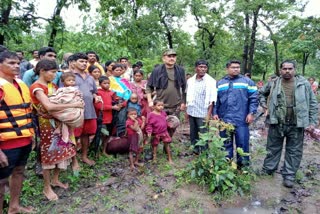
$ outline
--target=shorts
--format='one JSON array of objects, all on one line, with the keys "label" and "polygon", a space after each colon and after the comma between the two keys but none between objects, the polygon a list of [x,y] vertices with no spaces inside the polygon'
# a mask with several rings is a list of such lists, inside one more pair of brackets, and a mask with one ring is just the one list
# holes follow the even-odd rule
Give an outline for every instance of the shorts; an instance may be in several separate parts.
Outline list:
[{"label": "shorts", "polygon": [[97,127],[97,123],[96,119],[85,119],[83,125],[80,127],[74,129],[74,133],[75,137],[79,137],[83,135],[95,135]]},{"label": "shorts", "polygon": [[32,149],[32,144],[30,143],[29,145],[18,148],[13,149],[3,150],[2,151],[7,157],[9,165],[8,166],[3,168],[1,166],[0,169],[0,179],[4,179],[10,176],[12,173],[15,167],[21,166],[25,166],[27,164],[27,160]]},{"label": "shorts", "polygon": [[156,147],[160,142],[161,140],[164,143],[171,143],[172,139],[169,134],[168,132],[163,132],[165,133],[154,135],[153,134],[152,139],[151,143],[152,147]]}]

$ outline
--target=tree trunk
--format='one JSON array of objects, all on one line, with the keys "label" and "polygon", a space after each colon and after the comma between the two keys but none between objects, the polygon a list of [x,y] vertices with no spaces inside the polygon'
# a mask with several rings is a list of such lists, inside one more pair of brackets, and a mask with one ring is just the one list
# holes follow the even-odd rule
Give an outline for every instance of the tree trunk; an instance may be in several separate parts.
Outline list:
[{"label": "tree trunk", "polygon": [[52,32],[51,30],[48,46],[50,47],[54,47],[55,39],[58,32],[58,28],[61,23],[61,19],[60,15],[63,8],[67,2],[67,0],[61,0],[57,2],[57,5],[54,12],[51,22]]},{"label": "tree trunk", "polygon": [[254,62],[254,55],[255,49],[256,35],[257,29],[258,23],[257,25],[259,12],[262,6],[260,4],[255,11],[253,13],[253,19],[251,33],[250,43],[249,54],[249,58],[246,72],[244,73],[251,73]]},{"label": "tree trunk", "polygon": [[243,74],[246,73],[247,69],[248,58],[249,42],[249,15],[247,12],[245,15],[245,36],[243,52],[242,57],[242,72]]},{"label": "tree trunk", "polygon": [[278,76],[280,76],[279,65],[279,58],[278,47],[278,43],[275,39],[271,40],[273,41],[275,54],[275,74]]},{"label": "tree trunk", "polygon": [[302,74],[304,77],[305,73],[305,69],[308,59],[308,58],[310,55],[310,53],[305,53],[307,52],[303,53],[303,57],[302,70]]},{"label": "tree trunk", "polygon": [[[9,0],[7,1],[7,5],[4,4],[6,3],[0,3],[3,4],[3,10],[1,11],[1,15],[0,24],[4,26],[8,25],[9,23],[9,18],[12,7],[12,2],[13,1]],[[5,37],[4,33],[1,33],[0,36],[0,45],[4,45],[5,41]]]},{"label": "tree trunk", "polygon": [[169,28],[169,27],[165,21],[165,20],[164,18],[166,17],[161,17],[163,18],[160,18],[160,21],[164,26],[166,30],[165,36],[166,35],[169,47],[171,50],[173,47],[173,45],[172,34]]},{"label": "tree trunk", "polygon": [[266,63],[265,71],[264,71],[262,76],[262,80],[265,81],[267,72],[268,72],[268,66]]},{"label": "tree trunk", "polygon": [[259,21],[266,27],[266,28],[269,32],[270,33],[270,37],[273,43],[275,55],[275,74],[278,76],[280,76],[279,65],[279,58],[278,47],[278,43],[276,39],[272,30],[269,25],[268,25],[262,20]]}]

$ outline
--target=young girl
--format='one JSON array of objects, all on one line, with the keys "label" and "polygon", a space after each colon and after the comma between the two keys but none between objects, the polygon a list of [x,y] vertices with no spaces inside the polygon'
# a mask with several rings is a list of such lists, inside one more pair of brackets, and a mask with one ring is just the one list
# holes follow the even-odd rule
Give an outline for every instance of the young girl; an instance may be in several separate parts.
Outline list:
[{"label": "young girl", "polygon": [[152,137],[152,142],[151,142],[153,150],[153,161],[156,161],[157,157],[157,146],[160,142],[161,140],[164,144],[164,147],[167,154],[169,163],[172,164],[172,160],[170,148],[169,144],[170,144],[172,140],[167,130],[167,122],[166,120],[167,116],[165,112],[163,111],[164,107],[164,103],[162,101],[158,100],[154,100],[153,104],[154,108],[153,110],[148,116],[146,127],[146,131],[149,138]]},{"label": "young girl", "polygon": [[[102,124],[104,129],[108,130],[110,136],[112,132],[112,118],[113,118],[112,114],[112,110],[118,111],[122,108],[121,107],[117,105],[113,105],[113,102],[115,98],[115,94],[113,91],[109,90],[110,86],[110,82],[109,78],[105,76],[101,76],[99,79],[99,83],[101,88],[98,89],[97,94],[97,95],[102,97],[102,102],[99,102],[94,104],[97,115],[99,115],[99,111],[102,111]],[[108,139],[105,135],[102,139],[103,139],[103,154],[107,156],[106,150]]]},{"label": "young girl", "polygon": [[89,74],[93,77],[96,83],[97,88],[99,88],[99,78],[101,77],[101,73],[100,69],[96,66],[94,65],[90,65],[88,69]]},{"label": "young girl", "polygon": [[[128,108],[127,113],[126,130],[127,130],[128,142],[130,145],[129,149],[129,153],[130,169],[132,170],[137,166],[142,166],[142,165],[138,163],[139,157],[139,142],[142,142],[143,138],[141,129],[143,129],[145,125],[145,118],[146,117],[138,118],[137,110],[134,108]],[[135,159],[133,159],[133,152],[135,155]]]}]

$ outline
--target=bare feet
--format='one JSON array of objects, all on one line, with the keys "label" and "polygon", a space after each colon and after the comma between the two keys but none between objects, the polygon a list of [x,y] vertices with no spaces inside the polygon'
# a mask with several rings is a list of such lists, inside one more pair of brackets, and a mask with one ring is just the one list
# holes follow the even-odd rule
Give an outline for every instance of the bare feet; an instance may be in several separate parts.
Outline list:
[{"label": "bare feet", "polygon": [[95,165],[95,161],[91,160],[87,158],[82,158],[82,162],[83,162],[89,165],[90,166],[91,166]]},{"label": "bare feet", "polygon": [[54,201],[58,200],[58,195],[55,193],[53,191],[50,187],[48,190],[43,190],[43,193],[49,201]]},{"label": "bare feet", "polygon": [[134,165],[130,165],[130,170],[133,171],[136,169]]},{"label": "bare feet", "polygon": [[76,158],[72,161],[72,169],[73,173],[75,176],[79,176],[80,169],[81,169],[79,164]]},{"label": "bare feet", "polygon": [[144,166],[144,164],[143,163],[135,162],[134,165],[140,167]]},{"label": "bare feet", "polygon": [[174,162],[171,160],[170,160],[167,162],[171,165],[174,165]]},{"label": "bare feet", "polygon": [[51,185],[54,187],[59,187],[64,189],[68,189],[69,185],[67,183],[65,184],[59,181],[53,181]]},{"label": "bare feet", "polygon": [[26,207],[23,207],[19,205],[18,207],[13,207],[9,208],[8,213],[9,214],[24,213],[34,213],[34,208],[30,206]]}]

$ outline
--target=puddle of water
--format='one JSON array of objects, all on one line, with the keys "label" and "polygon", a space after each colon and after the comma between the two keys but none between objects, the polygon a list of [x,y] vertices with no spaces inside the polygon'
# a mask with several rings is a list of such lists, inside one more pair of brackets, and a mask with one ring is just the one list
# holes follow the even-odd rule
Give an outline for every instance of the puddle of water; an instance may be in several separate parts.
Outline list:
[{"label": "puddle of water", "polygon": [[220,209],[218,213],[225,214],[277,214],[278,212],[274,210],[261,208],[262,207],[254,207],[246,208],[248,207],[243,207],[241,208],[234,208]]}]

